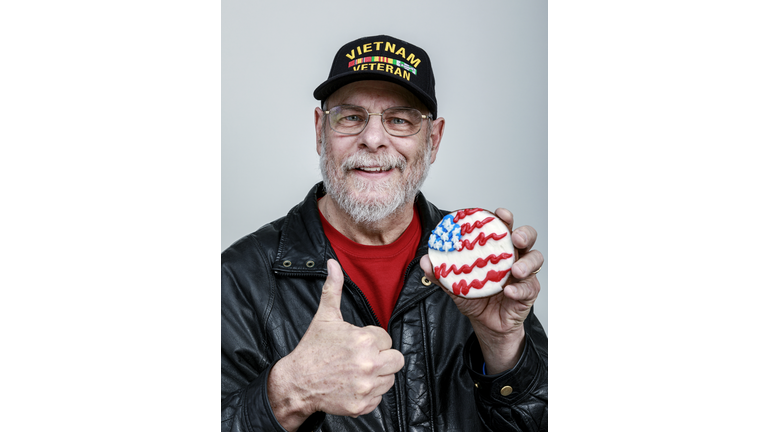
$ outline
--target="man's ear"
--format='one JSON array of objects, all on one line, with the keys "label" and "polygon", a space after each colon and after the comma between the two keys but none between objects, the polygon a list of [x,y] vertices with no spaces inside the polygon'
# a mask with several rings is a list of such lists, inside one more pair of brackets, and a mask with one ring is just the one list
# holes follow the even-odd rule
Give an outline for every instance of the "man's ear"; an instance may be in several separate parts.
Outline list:
[{"label": "man's ear", "polygon": [[322,109],[317,106],[314,111],[314,118],[316,134],[316,150],[319,156],[321,153],[322,144],[321,146],[322,135],[322,127],[324,119],[324,113]]},{"label": "man's ear", "polygon": [[435,162],[436,158],[444,131],[445,122],[444,118],[441,117],[433,121],[432,129],[430,137],[430,141],[432,146],[432,150],[430,164]]}]

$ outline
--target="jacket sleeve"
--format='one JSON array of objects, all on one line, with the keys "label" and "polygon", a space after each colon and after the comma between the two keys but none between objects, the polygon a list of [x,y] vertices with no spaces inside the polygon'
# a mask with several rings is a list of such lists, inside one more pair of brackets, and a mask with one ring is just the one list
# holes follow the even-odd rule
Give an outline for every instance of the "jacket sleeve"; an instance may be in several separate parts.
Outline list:
[{"label": "jacket sleeve", "polygon": [[[285,431],[275,417],[268,400],[267,381],[271,368],[278,359],[269,346],[266,330],[274,287],[274,281],[260,251],[243,254],[233,247],[222,253],[221,308],[221,420],[222,431],[242,432],[251,431]],[[321,413],[314,413],[299,430],[315,430],[326,416]]]},{"label": "jacket sleeve", "polygon": [[481,421],[488,431],[547,431],[548,403],[547,337],[539,321],[532,312],[524,323],[526,332],[525,343],[521,357],[514,368],[496,375],[483,375],[483,358],[477,338],[473,332],[464,348],[464,360],[470,375],[475,384],[475,400]]}]

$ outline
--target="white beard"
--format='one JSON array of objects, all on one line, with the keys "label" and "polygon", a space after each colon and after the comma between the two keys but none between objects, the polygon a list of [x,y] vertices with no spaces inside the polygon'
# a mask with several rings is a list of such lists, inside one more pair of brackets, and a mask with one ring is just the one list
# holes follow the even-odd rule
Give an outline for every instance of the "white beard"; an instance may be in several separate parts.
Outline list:
[{"label": "white beard", "polygon": [[321,144],[320,169],[327,194],[357,223],[376,223],[396,213],[408,205],[412,205],[416,195],[426,179],[430,167],[431,149],[427,142],[423,143],[423,150],[402,182],[392,178],[382,182],[369,181],[348,173],[358,166],[378,166],[406,171],[407,163],[403,156],[389,153],[378,153],[374,154],[361,150],[346,159],[339,166],[327,156],[325,136]]}]

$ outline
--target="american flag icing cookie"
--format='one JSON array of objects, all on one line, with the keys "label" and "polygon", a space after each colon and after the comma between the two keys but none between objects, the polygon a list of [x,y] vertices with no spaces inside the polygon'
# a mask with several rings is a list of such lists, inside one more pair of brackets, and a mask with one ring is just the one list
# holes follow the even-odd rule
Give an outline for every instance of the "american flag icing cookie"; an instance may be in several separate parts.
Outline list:
[{"label": "american flag icing cookie", "polygon": [[502,291],[505,283],[510,276],[512,264],[515,260],[511,234],[505,223],[492,213],[482,209],[477,208],[460,210],[445,216],[432,233],[429,240],[429,257],[432,263],[435,275],[443,286],[451,290],[455,295],[467,298],[478,298],[492,296]]}]

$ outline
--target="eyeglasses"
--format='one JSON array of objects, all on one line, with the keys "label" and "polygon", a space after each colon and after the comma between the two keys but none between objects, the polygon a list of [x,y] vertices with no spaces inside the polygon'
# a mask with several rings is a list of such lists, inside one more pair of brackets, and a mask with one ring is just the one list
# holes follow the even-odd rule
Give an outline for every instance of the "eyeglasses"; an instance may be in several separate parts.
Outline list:
[{"label": "eyeglasses", "polygon": [[363,107],[352,105],[339,105],[323,112],[328,116],[331,128],[336,132],[343,135],[355,135],[361,133],[365,128],[369,120],[370,116],[376,115],[381,116],[381,120],[384,128],[389,134],[399,137],[405,137],[415,135],[420,131],[423,120],[432,117],[422,114],[418,109],[405,107],[397,107],[389,108],[379,113],[370,113]]}]

